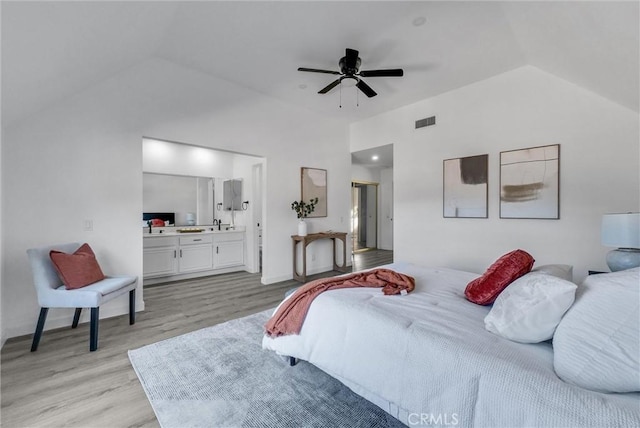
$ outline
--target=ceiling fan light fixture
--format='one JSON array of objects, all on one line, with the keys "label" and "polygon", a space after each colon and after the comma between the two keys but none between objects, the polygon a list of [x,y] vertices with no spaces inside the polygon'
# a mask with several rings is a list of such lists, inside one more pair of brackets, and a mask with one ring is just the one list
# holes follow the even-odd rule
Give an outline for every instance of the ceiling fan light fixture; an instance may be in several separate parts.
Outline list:
[{"label": "ceiling fan light fixture", "polygon": [[340,80],[341,85],[345,88],[349,88],[357,86],[358,80],[356,77],[352,76],[342,76]]}]

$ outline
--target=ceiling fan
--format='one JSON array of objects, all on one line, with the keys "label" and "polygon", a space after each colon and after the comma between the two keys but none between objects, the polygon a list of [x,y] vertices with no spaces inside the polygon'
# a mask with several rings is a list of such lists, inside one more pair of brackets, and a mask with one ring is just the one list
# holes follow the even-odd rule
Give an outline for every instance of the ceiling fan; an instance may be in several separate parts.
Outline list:
[{"label": "ceiling fan", "polygon": [[347,48],[345,56],[340,59],[339,63],[340,71],[336,71],[299,67],[298,71],[322,73],[340,75],[340,77],[319,91],[318,94],[326,94],[344,81],[355,82],[355,86],[363,92],[367,97],[373,97],[378,94],[360,78],[363,77],[399,77],[403,76],[403,69],[365,70],[360,71],[361,60],[357,50]]}]

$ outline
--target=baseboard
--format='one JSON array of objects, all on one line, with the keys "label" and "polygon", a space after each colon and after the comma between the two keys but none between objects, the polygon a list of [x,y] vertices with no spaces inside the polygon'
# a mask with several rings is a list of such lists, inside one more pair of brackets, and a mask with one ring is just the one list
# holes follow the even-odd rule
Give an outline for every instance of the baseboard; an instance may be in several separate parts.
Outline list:
[{"label": "baseboard", "polygon": [[[290,274],[269,277],[263,276],[261,278],[261,283],[265,285],[291,280],[293,279],[293,273],[288,273]],[[307,276],[308,276],[320,273],[328,272],[333,270],[333,265],[329,265],[327,266],[323,266],[310,269],[307,270]],[[353,265],[347,262],[347,268]]]},{"label": "baseboard", "polygon": [[[74,309],[51,308],[47,317],[44,331],[52,330],[57,328],[70,327],[73,319]],[[32,322],[24,321],[18,325],[8,328],[2,338],[4,343],[8,339],[21,336],[30,335],[34,334],[37,318]],[[100,307],[100,320],[117,316],[128,315],[128,303],[125,305],[111,306],[107,305]],[[90,310],[84,309],[80,318],[80,323],[90,322]],[[145,307],[144,301],[140,302],[136,301],[136,313],[144,311]]]},{"label": "baseboard", "polygon": [[152,285],[162,283],[183,280],[228,273],[242,271],[247,271],[247,267],[243,265],[225,268],[221,268],[213,270],[202,271],[168,276],[152,277],[148,277],[143,279],[143,286]]},{"label": "baseboard", "polygon": [[293,278],[292,274],[287,274],[289,275],[284,275],[269,277],[263,275],[261,278],[261,282],[263,285],[267,285],[285,281],[290,280]]}]

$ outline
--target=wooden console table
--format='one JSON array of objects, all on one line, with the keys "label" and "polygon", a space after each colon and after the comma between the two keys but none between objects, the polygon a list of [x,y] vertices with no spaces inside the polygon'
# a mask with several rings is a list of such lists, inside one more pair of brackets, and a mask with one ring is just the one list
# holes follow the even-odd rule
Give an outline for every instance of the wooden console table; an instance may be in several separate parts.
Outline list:
[{"label": "wooden console table", "polygon": [[[346,253],[346,237],[347,233],[343,232],[324,232],[320,233],[313,233],[305,236],[293,235],[291,236],[293,244],[293,278],[298,281],[302,282],[306,282],[306,247],[312,242],[321,239],[331,239],[333,248],[333,270],[341,272],[348,272]],[[343,261],[342,266],[338,266],[336,259],[336,239],[342,240],[343,252]],[[296,247],[298,242],[302,243],[302,270],[301,274],[298,274],[297,263],[297,256]]]}]

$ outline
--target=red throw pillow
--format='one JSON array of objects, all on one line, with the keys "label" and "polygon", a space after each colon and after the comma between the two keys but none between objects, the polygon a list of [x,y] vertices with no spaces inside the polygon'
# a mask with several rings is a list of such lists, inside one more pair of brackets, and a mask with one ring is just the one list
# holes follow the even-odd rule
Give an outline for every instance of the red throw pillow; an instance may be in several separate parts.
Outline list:
[{"label": "red throw pillow", "polygon": [[479,305],[487,305],[493,303],[500,293],[512,282],[531,270],[535,261],[531,255],[522,250],[518,249],[506,254],[502,256],[492,264],[482,276],[470,282],[465,289],[465,295],[468,300]]},{"label": "red throw pillow", "polygon": [[66,289],[75,289],[80,288],[104,279],[105,277],[98,263],[94,253],[86,242],[72,254],[69,254],[54,250],[50,251],[50,257],[55,268],[64,284]]}]

